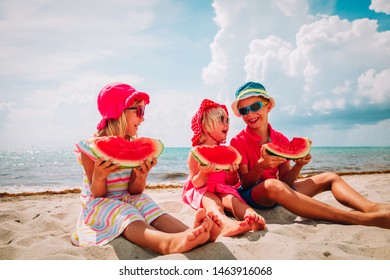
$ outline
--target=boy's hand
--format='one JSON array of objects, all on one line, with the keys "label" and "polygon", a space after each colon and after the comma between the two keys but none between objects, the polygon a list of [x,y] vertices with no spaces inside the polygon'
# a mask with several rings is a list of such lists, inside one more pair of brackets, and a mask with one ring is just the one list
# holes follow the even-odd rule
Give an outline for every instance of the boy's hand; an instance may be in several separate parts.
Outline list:
[{"label": "boy's hand", "polygon": [[261,156],[258,162],[261,166],[263,170],[273,169],[274,168],[279,166],[287,161],[286,159],[278,156],[273,156],[269,154],[268,153],[264,147],[263,145],[261,148]]},{"label": "boy's hand", "polygon": [[302,166],[307,165],[310,161],[312,157],[310,154],[300,159],[298,159],[294,160],[295,164]]}]

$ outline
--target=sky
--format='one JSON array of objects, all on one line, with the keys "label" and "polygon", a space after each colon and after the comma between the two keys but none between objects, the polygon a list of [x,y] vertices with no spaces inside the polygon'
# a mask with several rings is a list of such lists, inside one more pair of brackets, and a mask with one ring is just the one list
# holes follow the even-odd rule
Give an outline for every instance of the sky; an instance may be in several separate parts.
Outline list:
[{"label": "sky", "polygon": [[192,132],[190,128],[191,119],[204,97],[224,104],[229,108],[231,120],[228,141],[246,126],[244,122],[233,114],[230,108],[236,89],[247,81],[261,82],[276,101],[276,106],[270,113],[269,120],[274,129],[282,132],[288,137],[309,137],[315,146],[390,146],[390,4],[389,0],[335,0],[331,1],[297,0],[209,0],[192,1],[188,0],[97,0],[93,1],[81,0],[0,0],[0,148],[51,147],[72,148],[77,141],[90,137],[95,131],[100,118],[97,108],[96,97],[102,87],[111,82],[124,82],[150,94],[151,102],[147,107],[144,121],[138,135],[160,139],[168,147],[190,147]]}]

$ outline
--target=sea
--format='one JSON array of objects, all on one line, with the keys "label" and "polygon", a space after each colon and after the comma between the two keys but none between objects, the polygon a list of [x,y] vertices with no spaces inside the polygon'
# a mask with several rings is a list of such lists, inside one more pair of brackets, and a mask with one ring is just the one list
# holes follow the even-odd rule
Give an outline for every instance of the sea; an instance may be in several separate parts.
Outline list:
[{"label": "sea", "polygon": [[[62,191],[67,190],[80,189],[82,182],[82,167],[77,161],[72,148],[66,149],[44,149],[40,148],[6,149],[0,149],[0,193],[8,193],[12,194],[26,192]],[[302,177],[327,171],[335,172],[339,174],[352,174],[385,173],[390,172],[390,147],[311,147],[312,161],[301,170]],[[187,158],[191,148],[173,148],[167,147],[158,159],[158,163],[148,174],[147,186],[179,186],[183,184],[188,176]]]}]

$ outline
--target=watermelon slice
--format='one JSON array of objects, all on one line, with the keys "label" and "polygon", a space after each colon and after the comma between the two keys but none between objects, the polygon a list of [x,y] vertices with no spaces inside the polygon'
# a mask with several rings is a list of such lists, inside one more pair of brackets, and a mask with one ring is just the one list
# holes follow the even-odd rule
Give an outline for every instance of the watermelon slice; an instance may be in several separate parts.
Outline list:
[{"label": "watermelon slice", "polygon": [[119,163],[122,168],[132,168],[140,166],[140,162],[146,159],[152,161],[152,157],[159,157],[163,151],[164,147],[163,143],[159,140],[154,139],[150,138],[140,138],[133,140],[129,141],[124,139],[120,137],[112,136],[105,137],[100,137],[96,138],[90,146],[95,156],[99,158],[102,157],[106,160],[112,159],[113,164]]},{"label": "watermelon slice", "polygon": [[216,164],[216,169],[221,170],[229,170],[232,163],[239,164],[242,158],[240,154],[234,147],[230,146],[224,146],[216,145],[212,146],[204,145],[202,146],[197,146],[192,148],[191,152],[193,157],[199,162],[203,165],[206,165],[212,163]]},{"label": "watermelon slice", "polygon": [[311,149],[311,143],[310,139],[306,138],[302,138],[296,137],[291,140],[289,144],[278,143],[276,142],[271,142],[264,145],[266,150],[269,154],[279,156],[288,159],[297,159],[302,158],[309,154]]}]

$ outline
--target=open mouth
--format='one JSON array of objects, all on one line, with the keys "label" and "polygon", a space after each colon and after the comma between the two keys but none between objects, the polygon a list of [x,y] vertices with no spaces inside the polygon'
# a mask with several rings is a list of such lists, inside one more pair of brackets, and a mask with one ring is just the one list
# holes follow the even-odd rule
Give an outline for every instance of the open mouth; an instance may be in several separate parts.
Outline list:
[{"label": "open mouth", "polygon": [[255,117],[257,118],[252,118],[247,120],[247,122],[251,124],[255,124],[259,119],[259,117]]}]

